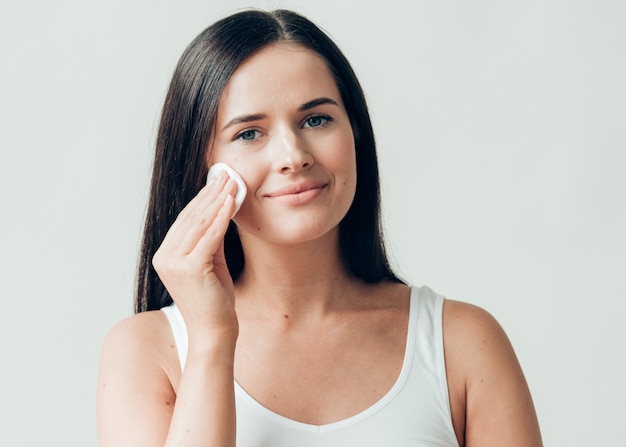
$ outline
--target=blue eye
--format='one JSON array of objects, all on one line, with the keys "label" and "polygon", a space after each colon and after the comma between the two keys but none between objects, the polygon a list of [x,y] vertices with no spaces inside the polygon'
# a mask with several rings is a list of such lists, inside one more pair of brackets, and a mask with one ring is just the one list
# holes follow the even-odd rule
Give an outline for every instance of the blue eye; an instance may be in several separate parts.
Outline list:
[{"label": "blue eye", "polygon": [[248,129],[243,131],[238,134],[236,138],[245,141],[252,141],[259,137],[260,132],[256,130],[252,129]]},{"label": "blue eye", "polygon": [[308,128],[313,128],[323,126],[329,123],[332,119],[331,117],[324,115],[317,115],[309,117],[305,121],[303,127]]}]

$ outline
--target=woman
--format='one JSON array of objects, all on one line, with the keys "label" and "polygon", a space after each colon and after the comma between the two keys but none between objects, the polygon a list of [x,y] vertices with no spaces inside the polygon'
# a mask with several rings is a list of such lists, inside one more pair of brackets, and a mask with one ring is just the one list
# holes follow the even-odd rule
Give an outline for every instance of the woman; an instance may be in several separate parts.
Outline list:
[{"label": "woman", "polygon": [[[115,326],[103,345],[99,383],[99,442],[101,446],[348,446],[481,446],[486,445],[541,446],[541,440],[530,394],[511,346],[497,323],[484,310],[442,298],[427,288],[410,288],[394,275],[387,262],[379,222],[379,186],[374,138],[363,94],[351,68],[337,47],[310,21],[289,11],[247,11],[222,19],[199,35],[185,51],[176,69],[162,113],[139,272],[137,314]],[[226,163],[241,175],[249,192],[234,218],[236,182],[224,173],[205,184],[208,168],[215,163]]]}]

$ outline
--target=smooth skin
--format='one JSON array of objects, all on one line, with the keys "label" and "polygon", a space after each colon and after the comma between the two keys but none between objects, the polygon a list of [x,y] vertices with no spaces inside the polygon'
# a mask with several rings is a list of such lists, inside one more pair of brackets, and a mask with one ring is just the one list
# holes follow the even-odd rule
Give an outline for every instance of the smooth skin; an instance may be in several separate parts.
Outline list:
[{"label": "smooth skin", "polygon": [[[322,58],[299,46],[281,43],[266,47],[245,61],[235,72],[221,98],[213,147],[208,149],[207,164],[226,162],[243,176],[249,192],[236,218],[246,261],[245,269],[234,285],[225,266],[222,241],[234,206],[235,183],[222,175],[205,186],[179,215],[153,259],[154,267],[183,314],[189,335],[189,354],[182,374],[169,322],[161,311],[146,312],[131,316],[111,329],[102,349],[98,390],[99,446],[235,446],[234,379],[261,404],[282,415],[309,424],[322,425],[348,418],[376,403],[395,383],[403,362],[408,320],[409,287],[396,283],[365,284],[345,272],[338,250],[338,225],[352,202],[356,185],[356,162],[352,129],[334,79]],[[468,304],[446,300],[443,317],[444,345],[453,424],[460,446],[542,446],[538,425],[528,387],[509,341],[497,322],[487,312]]]}]

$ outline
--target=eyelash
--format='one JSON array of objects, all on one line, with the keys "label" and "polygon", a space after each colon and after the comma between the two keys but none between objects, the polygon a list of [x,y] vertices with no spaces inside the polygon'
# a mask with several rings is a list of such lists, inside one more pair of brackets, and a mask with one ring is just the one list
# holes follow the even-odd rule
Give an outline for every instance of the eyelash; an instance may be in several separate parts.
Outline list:
[{"label": "eyelash", "polygon": [[241,140],[242,142],[247,143],[256,140],[256,136],[255,138],[250,140],[246,139],[243,138],[244,135],[252,132],[256,133],[260,133],[261,132],[256,129],[250,128],[249,129],[245,129],[237,134],[234,139],[235,140]]},{"label": "eyelash", "polygon": [[[323,114],[317,114],[306,117],[303,123],[303,128],[313,128],[324,127],[334,120],[333,118],[327,115]],[[256,134],[260,134],[259,130],[253,128],[249,128],[243,130],[234,136],[234,140],[240,140],[245,143],[249,143],[256,140],[258,137],[257,135],[252,139],[243,139],[244,135],[254,132]],[[322,121],[319,125],[304,127],[311,119],[318,119]]]},{"label": "eyelash", "polygon": [[308,117],[304,120],[304,125],[308,122],[313,119],[321,119],[323,122],[316,126],[308,127],[310,128],[323,127],[327,125],[334,120],[333,119],[333,118],[327,115],[323,114],[316,114]]}]

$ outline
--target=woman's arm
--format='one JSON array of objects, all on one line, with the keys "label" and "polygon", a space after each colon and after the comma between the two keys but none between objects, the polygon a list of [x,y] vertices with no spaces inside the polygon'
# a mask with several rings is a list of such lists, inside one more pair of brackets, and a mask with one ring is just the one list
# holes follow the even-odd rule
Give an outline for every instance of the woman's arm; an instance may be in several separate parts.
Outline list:
[{"label": "woman's arm", "polygon": [[457,436],[464,447],[506,446],[511,447],[542,447],[542,442],[539,427],[531,396],[521,368],[507,336],[494,318],[482,309],[468,304],[447,300],[444,306],[444,345],[453,419]]},{"label": "woman's arm", "polygon": [[178,360],[171,347],[174,343],[165,315],[160,312],[148,312],[131,317],[115,326],[106,338],[101,355],[98,389],[98,409],[99,443],[100,447],[191,445],[234,445],[234,408],[232,362],[232,348],[227,340],[216,340],[212,348],[208,342],[206,352],[190,351],[188,361],[180,380],[177,396],[171,384]]},{"label": "woman's arm", "polygon": [[220,176],[202,190],[179,215],[154,257],[153,263],[158,274],[183,315],[189,338],[188,357],[175,394],[172,384],[172,361],[173,337],[162,312],[148,312],[134,316],[117,325],[107,337],[102,350],[98,394],[99,447],[142,446],[196,446],[205,445],[231,447],[235,445],[235,419],[233,367],[235,346],[238,334],[238,325],[234,307],[234,290],[223,254],[223,238],[234,208],[233,196],[237,186],[225,176]]}]

